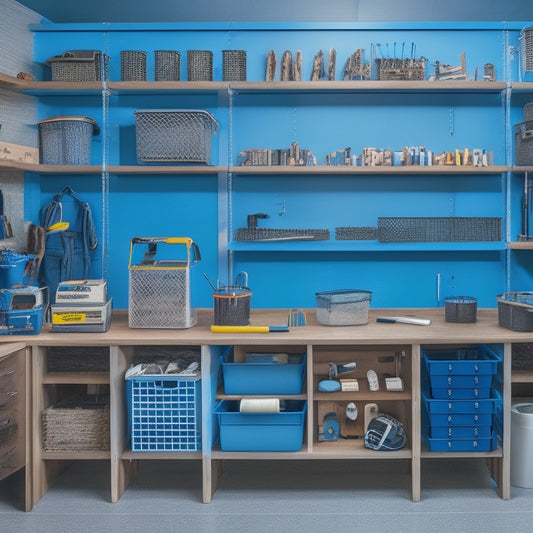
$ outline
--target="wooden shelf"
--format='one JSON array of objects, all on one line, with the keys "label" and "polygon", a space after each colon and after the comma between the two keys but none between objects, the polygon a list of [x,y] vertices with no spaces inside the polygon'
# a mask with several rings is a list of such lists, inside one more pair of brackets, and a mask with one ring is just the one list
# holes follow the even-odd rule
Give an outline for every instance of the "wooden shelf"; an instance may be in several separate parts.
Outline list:
[{"label": "wooden shelf", "polygon": [[305,176],[312,175],[393,175],[425,176],[430,175],[476,175],[481,176],[501,174],[511,169],[510,167],[504,166],[472,167],[474,166],[446,166],[442,165],[424,166],[384,166],[372,167],[332,166],[319,165],[315,166],[231,166],[228,171],[236,175],[301,175]]},{"label": "wooden shelf", "polygon": [[533,371],[519,371],[513,370],[512,373],[511,382],[514,383],[533,383]]},{"label": "wooden shelf", "polygon": [[41,454],[43,460],[107,460],[111,459],[111,455],[110,451],[65,451],[57,452],[43,451]]},{"label": "wooden shelf", "polygon": [[121,454],[120,459],[123,460],[152,459],[156,460],[161,459],[181,460],[202,459],[202,452],[138,452],[134,452],[128,449]]},{"label": "wooden shelf", "polygon": [[110,384],[110,379],[109,372],[88,372],[84,373],[80,372],[62,372],[60,373],[48,373],[43,376],[42,381],[43,384]]},{"label": "wooden shelf", "polygon": [[533,250],[533,241],[515,241],[509,243],[509,247],[510,249],[523,250]]}]

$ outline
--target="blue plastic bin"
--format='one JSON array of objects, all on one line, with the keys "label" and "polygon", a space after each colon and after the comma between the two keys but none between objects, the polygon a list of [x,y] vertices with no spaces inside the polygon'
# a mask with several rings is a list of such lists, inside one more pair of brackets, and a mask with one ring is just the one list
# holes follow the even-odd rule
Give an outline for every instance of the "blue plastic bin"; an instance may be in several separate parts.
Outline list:
[{"label": "blue plastic bin", "polygon": [[31,254],[27,255],[17,253],[10,250],[0,250],[0,289],[5,288],[10,288],[17,284],[26,285],[31,285],[38,286],[38,281],[35,275],[35,271],[28,265],[35,260],[35,256]]},{"label": "blue plastic bin", "polygon": [[126,378],[126,391],[128,410],[129,433],[132,451],[201,451],[201,378],[166,375],[145,375]]},{"label": "blue plastic bin", "polygon": [[498,362],[502,359],[485,345],[480,345],[479,347],[473,348],[464,348],[452,350],[422,350],[422,356],[429,374],[430,380],[432,386],[439,386],[432,381],[433,376],[466,376],[487,374],[492,375],[496,374]]},{"label": "blue plastic bin", "polygon": [[306,355],[302,354],[300,363],[293,364],[289,362],[285,364],[273,362],[245,362],[241,363],[227,362],[222,362],[224,389],[226,395],[290,395],[301,394],[304,380],[306,363]]},{"label": "blue plastic bin", "polygon": [[498,437],[494,432],[490,437],[486,438],[462,439],[438,439],[426,437],[430,450],[430,451],[447,452],[483,452],[495,450],[498,446]]},{"label": "blue plastic bin", "polygon": [[494,413],[497,405],[501,403],[501,395],[496,391],[492,389],[490,398],[482,399],[451,400],[443,399],[431,399],[424,395],[423,395],[426,406],[430,415],[437,413],[444,414],[473,413]]},{"label": "blue plastic bin", "polygon": [[214,408],[218,418],[220,433],[220,444],[222,451],[234,451],[295,452],[301,450],[303,443],[303,439],[307,402],[302,400],[285,400],[286,411],[276,413],[239,413],[239,401],[229,400],[223,400]]}]

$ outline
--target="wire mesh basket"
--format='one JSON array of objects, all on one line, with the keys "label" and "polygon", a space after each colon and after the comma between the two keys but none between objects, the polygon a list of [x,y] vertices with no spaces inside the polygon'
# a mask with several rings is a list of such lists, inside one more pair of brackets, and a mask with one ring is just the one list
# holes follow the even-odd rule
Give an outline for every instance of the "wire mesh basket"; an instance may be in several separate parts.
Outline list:
[{"label": "wire mesh basket", "polygon": [[408,81],[419,80],[424,80],[425,76],[426,62],[425,58],[415,59],[378,58],[375,61],[376,68],[379,80],[404,80]]},{"label": "wire mesh basket", "polygon": [[525,72],[529,72],[533,71],[533,27],[529,27],[521,30],[519,39],[520,47],[520,54],[522,69]]},{"label": "wire mesh basket", "polygon": [[529,165],[533,164],[533,121],[526,121],[514,125],[515,151],[515,165]]},{"label": "wire mesh basket", "polygon": [[246,51],[242,50],[222,50],[223,66],[223,81],[246,81]]},{"label": "wire mesh basket", "polygon": [[235,241],[254,241],[258,242],[271,241],[296,241],[300,240],[309,241],[330,240],[330,232],[326,229],[282,229],[260,228],[238,228],[235,233]]},{"label": "wire mesh basket", "polygon": [[219,124],[211,113],[203,110],[140,110],[134,112],[135,118],[137,159],[142,162],[179,162],[210,163],[211,155],[211,137],[218,132]]},{"label": "wire mesh basket", "polygon": [[335,240],[373,240],[377,239],[377,228],[373,227],[337,227],[335,230]]},{"label": "wire mesh basket", "polygon": [[452,297],[446,297],[444,301],[445,305],[445,322],[462,323],[469,323],[476,322],[477,316],[477,298],[466,296],[454,296]]},{"label": "wire mesh basket", "polygon": [[154,77],[155,81],[180,81],[180,53],[172,50],[157,50],[154,52],[155,64],[155,68]]},{"label": "wire mesh basket", "polygon": [[38,121],[39,145],[39,158],[41,164],[60,165],[89,165],[91,158],[91,150],[92,136],[100,134],[97,123],[91,118],[86,116],[60,116]]},{"label": "wire mesh basket", "polygon": [[142,51],[125,50],[120,52],[121,62],[121,81],[146,81],[146,60],[147,56],[146,52]]},{"label": "wire mesh basket", "polygon": [[208,50],[187,50],[187,79],[190,81],[213,81],[213,53]]},{"label": "wire mesh basket", "polygon": [[368,323],[368,311],[372,293],[371,291],[352,289],[336,289],[316,293],[317,308],[316,313],[317,320],[320,324],[328,326],[363,325]]},{"label": "wire mesh basket", "polygon": [[465,242],[488,241],[501,241],[501,218],[497,217],[378,217],[378,241],[383,242]]},{"label": "wire mesh basket", "polygon": [[49,58],[45,62],[50,65],[52,81],[83,82],[109,80],[109,56],[100,51],[92,50],[69,50],[60,55]]},{"label": "wire mesh basket", "polygon": [[214,303],[214,325],[248,325],[250,321],[250,306],[251,292],[249,288],[238,286],[225,286],[218,289],[213,293]]},{"label": "wire mesh basket", "polygon": [[524,121],[533,121],[533,102],[524,105],[523,109]]},{"label": "wire mesh basket", "polygon": [[[190,238],[181,238],[137,237],[131,240],[129,272],[129,298],[128,315],[130,328],[170,328],[183,329],[193,327],[196,322],[196,309],[192,306],[191,289],[191,269],[201,259],[197,245]],[[185,245],[186,259],[172,259],[158,260],[156,255],[163,245]],[[136,261],[134,257],[134,248],[145,249],[144,255],[140,261]]]}]

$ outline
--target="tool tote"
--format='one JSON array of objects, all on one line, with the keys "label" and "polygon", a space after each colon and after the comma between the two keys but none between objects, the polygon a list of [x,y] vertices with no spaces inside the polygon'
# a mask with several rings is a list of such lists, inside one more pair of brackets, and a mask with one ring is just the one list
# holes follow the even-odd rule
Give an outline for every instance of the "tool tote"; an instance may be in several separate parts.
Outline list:
[{"label": "tool tote", "polygon": [[[184,329],[196,325],[196,311],[191,302],[191,269],[201,260],[199,248],[189,237],[136,237],[131,240],[129,266],[129,305],[128,310],[129,328],[168,328]],[[181,253],[181,258],[175,259],[177,255]]]},{"label": "tool tote", "polygon": [[40,215],[41,225],[46,229],[46,237],[45,250],[41,268],[41,284],[49,287],[51,303],[55,303],[55,296],[58,284],[62,281],[86,279],[90,278],[91,252],[96,249],[98,242],[90,205],[79,198],[68,185],[59,193],[54,196],[52,202],[41,209]]}]

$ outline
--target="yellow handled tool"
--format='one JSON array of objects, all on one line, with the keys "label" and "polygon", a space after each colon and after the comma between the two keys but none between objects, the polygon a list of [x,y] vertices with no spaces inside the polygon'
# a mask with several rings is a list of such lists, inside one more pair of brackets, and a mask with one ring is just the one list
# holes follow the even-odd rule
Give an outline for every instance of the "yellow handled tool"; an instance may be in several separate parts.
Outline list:
[{"label": "yellow handled tool", "polygon": [[211,325],[211,331],[215,333],[257,333],[280,332],[288,332],[289,328],[285,326],[233,326]]}]

